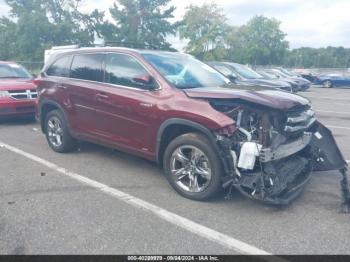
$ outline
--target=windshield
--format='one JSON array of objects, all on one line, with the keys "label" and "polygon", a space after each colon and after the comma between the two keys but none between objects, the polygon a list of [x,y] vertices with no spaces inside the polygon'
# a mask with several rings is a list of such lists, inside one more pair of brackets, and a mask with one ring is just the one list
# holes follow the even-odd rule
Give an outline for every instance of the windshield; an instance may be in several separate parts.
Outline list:
[{"label": "windshield", "polygon": [[277,79],[277,76],[274,75],[263,71],[258,71],[258,73],[268,79]]},{"label": "windshield", "polygon": [[289,76],[293,76],[289,71],[283,68],[280,68],[278,69],[286,75]]},{"label": "windshield", "polygon": [[279,76],[283,78],[289,78],[289,76],[281,71],[279,70],[273,70],[274,73]]},{"label": "windshield", "polygon": [[265,78],[250,68],[246,66],[242,65],[235,64],[233,66],[236,72],[242,77],[246,79],[258,79]]},{"label": "windshield", "polygon": [[173,85],[177,88],[183,89],[190,88],[222,86],[230,82],[230,81],[214,69],[206,64],[194,58],[189,55],[177,53],[163,53],[142,53],[143,57],[150,63]]},{"label": "windshield", "polygon": [[0,78],[32,78],[32,75],[25,69],[21,66],[16,64],[0,64]]}]

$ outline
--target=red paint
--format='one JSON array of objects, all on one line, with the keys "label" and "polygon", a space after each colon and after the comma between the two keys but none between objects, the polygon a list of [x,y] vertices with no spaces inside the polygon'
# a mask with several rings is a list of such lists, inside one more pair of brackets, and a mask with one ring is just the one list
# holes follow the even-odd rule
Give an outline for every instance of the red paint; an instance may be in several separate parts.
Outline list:
[{"label": "red paint", "polygon": [[[0,97],[0,116],[11,116],[30,115],[34,115],[36,110],[36,105],[37,99],[15,99],[11,97]],[[0,79],[0,91],[6,91],[27,90],[36,91],[36,86],[31,79]]]},{"label": "red paint", "polygon": [[55,101],[64,109],[72,132],[76,137],[117,148],[154,160],[156,156],[157,133],[162,123],[171,118],[178,118],[192,121],[202,125],[212,131],[229,126],[224,132],[233,132],[234,121],[224,114],[213,109],[205,98],[212,98],[217,96],[221,98],[245,98],[252,102],[264,101],[268,104],[273,104],[281,109],[308,102],[305,100],[295,101],[295,97],[284,98],[280,95],[272,98],[268,91],[259,95],[248,91],[234,92],[229,90],[220,94],[208,91],[198,94],[195,89],[184,92],[171,86],[138,52],[130,49],[106,48],[100,49],[96,48],[94,52],[112,52],[125,53],[134,57],[149,71],[151,76],[157,81],[161,88],[157,90],[147,91],[103,83],[70,79],[58,77],[48,77],[43,74],[39,77],[39,105],[45,100]]}]

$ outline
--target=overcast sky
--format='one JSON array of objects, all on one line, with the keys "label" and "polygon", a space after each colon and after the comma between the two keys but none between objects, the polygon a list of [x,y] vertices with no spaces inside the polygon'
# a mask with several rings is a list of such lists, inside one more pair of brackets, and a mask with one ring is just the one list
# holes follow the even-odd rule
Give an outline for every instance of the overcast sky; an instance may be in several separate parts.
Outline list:
[{"label": "overcast sky", "polygon": [[[327,45],[350,47],[350,0],[216,0],[215,2],[222,8],[229,19],[229,23],[233,25],[242,25],[255,15],[260,14],[270,17],[274,17],[281,21],[281,29],[287,34],[287,38],[292,48],[304,46],[318,47],[329,46]],[[186,6],[193,4],[199,5],[205,2],[212,2],[205,0],[172,0],[172,4],[176,6],[175,18],[179,20],[184,14]],[[85,4],[82,9],[90,10],[95,8],[108,11],[114,0],[85,0]],[[5,15],[9,12],[3,0],[0,0],[0,15]],[[176,49],[184,45],[178,39],[172,38],[170,39]]]}]

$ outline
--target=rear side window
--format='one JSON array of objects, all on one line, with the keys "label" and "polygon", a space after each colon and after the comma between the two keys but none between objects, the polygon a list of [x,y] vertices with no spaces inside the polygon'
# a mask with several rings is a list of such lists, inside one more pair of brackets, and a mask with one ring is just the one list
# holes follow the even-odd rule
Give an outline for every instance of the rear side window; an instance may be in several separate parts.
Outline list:
[{"label": "rear side window", "polygon": [[49,68],[46,73],[47,75],[51,76],[68,77],[69,75],[69,70],[68,70],[70,59],[71,61],[71,56],[65,56],[61,58],[60,58],[53,63]]},{"label": "rear side window", "polygon": [[102,62],[104,55],[102,54],[83,54],[79,55],[75,55],[71,66],[71,70],[70,77],[73,78],[85,80],[95,81],[102,82],[103,77],[102,70]]},{"label": "rear side window", "polygon": [[141,83],[135,79],[140,78],[147,77],[149,74],[141,64],[134,58],[128,55],[120,54],[107,54],[105,62],[105,82],[113,84],[131,87],[144,89],[148,89],[152,87],[155,83],[154,82],[146,83]]}]

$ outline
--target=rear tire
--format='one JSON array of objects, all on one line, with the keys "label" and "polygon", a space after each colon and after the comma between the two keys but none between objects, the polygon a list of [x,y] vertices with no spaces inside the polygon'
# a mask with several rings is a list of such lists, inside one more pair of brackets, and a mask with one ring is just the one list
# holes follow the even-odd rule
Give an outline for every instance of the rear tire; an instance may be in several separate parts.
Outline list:
[{"label": "rear tire", "polygon": [[333,87],[333,83],[329,80],[327,80],[323,82],[323,87],[326,88],[332,88]]},{"label": "rear tire", "polygon": [[53,110],[48,113],[45,120],[45,132],[48,143],[51,148],[56,152],[63,153],[70,152],[76,150],[77,146],[77,141],[71,135],[63,113],[59,110]]},{"label": "rear tire", "polygon": [[187,198],[200,201],[209,199],[215,196],[222,189],[221,184],[221,179],[222,169],[221,162],[208,139],[203,135],[195,133],[188,133],[175,138],[168,146],[165,151],[163,162],[163,165],[166,177],[171,186],[181,195]]}]

